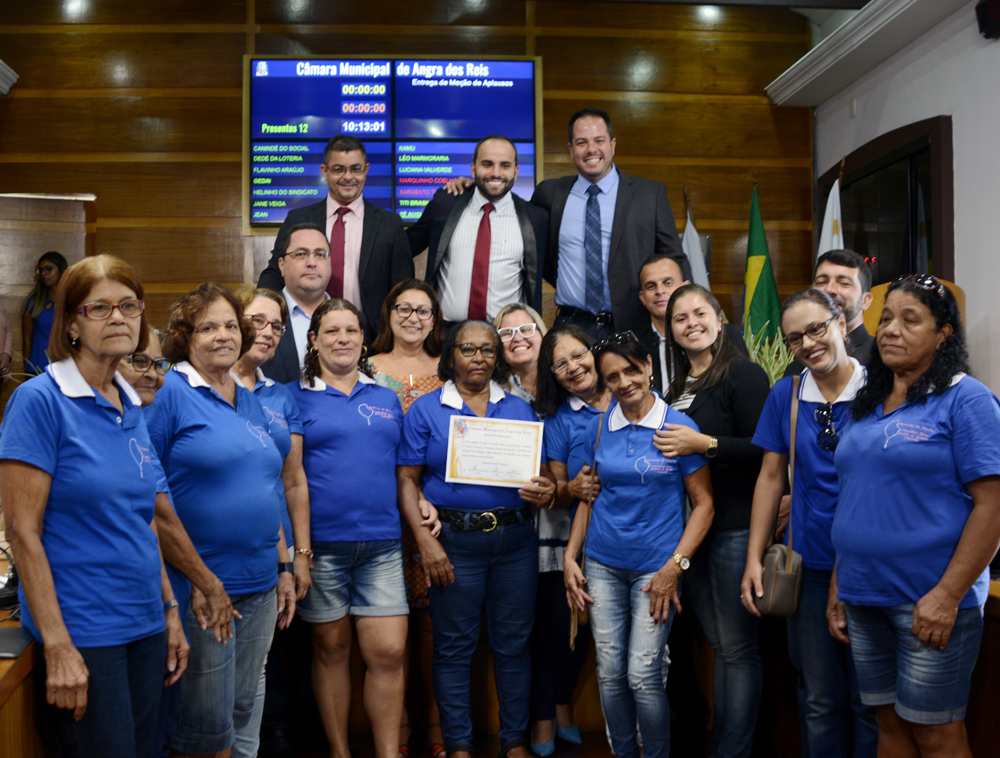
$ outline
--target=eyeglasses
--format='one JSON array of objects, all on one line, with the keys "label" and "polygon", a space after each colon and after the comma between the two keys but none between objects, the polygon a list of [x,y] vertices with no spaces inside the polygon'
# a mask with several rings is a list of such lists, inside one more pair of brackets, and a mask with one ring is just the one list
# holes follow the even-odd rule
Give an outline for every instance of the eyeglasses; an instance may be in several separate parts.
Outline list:
[{"label": "eyeglasses", "polygon": [[290,258],[297,262],[302,262],[309,258],[309,256],[313,256],[320,261],[326,261],[330,256],[329,250],[323,249],[316,249],[311,251],[304,249],[297,249],[293,251],[286,253],[285,257]]},{"label": "eyeglasses", "polygon": [[101,302],[92,302],[79,307],[74,311],[81,314],[86,318],[93,320],[106,320],[111,316],[114,310],[118,309],[122,316],[128,318],[134,318],[140,316],[144,311],[144,301],[137,299],[129,299],[117,304]]},{"label": "eyeglasses", "polygon": [[930,292],[934,292],[940,297],[944,297],[945,291],[945,287],[937,278],[932,275],[924,274],[913,274],[902,276],[893,281],[888,287],[887,292],[890,292],[899,287],[902,283],[907,281],[912,282],[926,291]]},{"label": "eyeglasses", "polygon": [[54,265],[50,265],[46,266],[42,266],[35,269],[35,274],[49,274],[57,271],[58,267]]},{"label": "eyeglasses", "polygon": [[802,332],[793,332],[789,333],[784,337],[784,341],[787,346],[792,349],[797,349],[802,345],[804,336],[808,335],[811,339],[815,340],[821,338],[827,333],[829,324],[838,317],[832,317],[825,321],[811,324]]},{"label": "eyeglasses", "polygon": [[426,321],[430,319],[434,316],[434,310],[426,306],[415,307],[407,303],[400,303],[391,308],[396,311],[400,318],[404,320],[408,318],[415,313],[417,317],[420,321]]},{"label": "eyeglasses", "polygon": [[497,350],[495,346],[488,345],[484,346],[478,346],[472,343],[464,343],[456,345],[456,348],[463,356],[468,358],[472,357],[479,351],[485,359],[491,359],[497,357]]},{"label": "eyeglasses", "polygon": [[517,333],[521,334],[526,339],[531,338],[535,334],[537,327],[537,323],[530,323],[515,327],[511,327],[501,328],[497,330],[502,342],[511,342]]},{"label": "eyeglasses", "polygon": [[623,332],[617,333],[606,338],[598,342],[590,349],[596,356],[596,354],[607,349],[613,345],[625,344],[633,341],[637,342],[638,338],[633,331],[629,330]]},{"label": "eyeglasses", "polygon": [[338,177],[348,173],[358,176],[364,175],[367,171],[367,165],[356,164],[351,166],[338,165],[327,166],[326,169],[328,173]]},{"label": "eyeglasses", "polygon": [[570,362],[577,364],[583,361],[590,350],[582,348],[575,351],[566,359],[562,359],[551,366],[550,369],[554,374],[559,375],[566,373],[570,367]]},{"label": "eyeglasses", "polygon": [[817,443],[822,450],[832,451],[836,449],[838,440],[833,421],[833,409],[832,404],[828,402],[818,406],[814,412],[814,419],[823,426],[817,436]]},{"label": "eyeglasses", "polygon": [[172,365],[169,361],[163,358],[154,359],[143,353],[134,353],[126,358],[134,370],[140,373],[144,373],[148,371],[150,367],[153,367],[156,373],[161,376],[165,375]]},{"label": "eyeglasses", "polygon": [[270,326],[274,336],[280,337],[286,332],[286,326],[282,323],[277,321],[273,322],[269,322],[263,315],[258,314],[249,316],[250,322],[258,332]]}]

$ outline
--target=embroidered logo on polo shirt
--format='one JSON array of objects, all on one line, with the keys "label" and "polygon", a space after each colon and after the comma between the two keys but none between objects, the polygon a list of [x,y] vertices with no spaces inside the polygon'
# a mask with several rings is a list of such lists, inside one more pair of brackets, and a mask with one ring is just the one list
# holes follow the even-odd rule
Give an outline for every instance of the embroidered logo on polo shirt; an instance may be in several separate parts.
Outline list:
[{"label": "embroidered logo on polo shirt", "polygon": [[143,467],[144,463],[151,463],[150,449],[141,445],[135,438],[131,438],[129,442],[129,448],[130,454],[139,466],[140,478],[144,478]]},{"label": "embroidered logo on polo shirt", "polygon": [[272,410],[266,406],[262,406],[264,411],[270,416],[269,422],[269,426],[276,424],[280,427],[286,429],[288,428],[288,424],[283,413]]},{"label": "embroidered logo on polo shirt", "polygon": [[265,428],[254,424],[249,419],[246,423],[248,429],[252,435],[261,441],[263,447],[267,447],[264,437],[269,435]]},{"label": "embroidered logo on polo shirt", "polygon": [[660,474],[664,474],[669,473],[675,470],[677,464],[675,459],[668,459],[661,457],[649,458],[642,456],[637,459],[634,465],[636,471],[640,473],[641,483],[645,483],[645,473]]},{"label": "embroidered logo on polo shirt", "polygon": [[373,416],[391,420],[395,419],[392,409],[371,406],[365,403],[361,403],[358,407],[359,414],[366,419],[368,426],[371,426],[371,420]]},{"label": "embroidered logo on polo shirt", "polygon": [[890,441],[896,439],[913,442],[923,442],[927,441],[938,431],[936,427],[896,420],[892,420],[885,426],[884,433],[886,439],[883,446],[883,450],[887,449]]}]

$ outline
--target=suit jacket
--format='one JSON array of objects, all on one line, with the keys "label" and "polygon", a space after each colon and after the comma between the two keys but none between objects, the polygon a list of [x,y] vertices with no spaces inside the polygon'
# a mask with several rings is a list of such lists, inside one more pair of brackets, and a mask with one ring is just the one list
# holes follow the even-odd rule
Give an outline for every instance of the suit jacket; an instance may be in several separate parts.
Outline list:
[{"label": "suit jacket", "polygon": [[[651,320],[647,317],[642,328],[636,335],[645,346],[652,356],[654,387],[663,395],[667,389],[662,387],[662,375],[660,363],[659,342],[659,336],[652,324]],[[731,323],[724,323],[723,327],[728,341],[732,344],[744,355],[749,357],[749,353],[742,335],[742,330],[738,325]],[[666,357],[669,359],[669,352]]]},{"label": "suit jacket", "polygon": [[[867,367],[874,351],[877,350],[875,337],[869,334],[862,322],[858,327],[848,333],[847,338],[853,348],[855,357],[861,365]],[[800,373],[805,369],[804,365],[794,358],[783,374],[784,377],[795,375]]]},{"label": "suit jacket", "polygon": [[262,365],[262,372],[268,377],[280,383],[285,384],[299,379],[301,375],[301,369],[296,351],[296,344],[292,331],[293,327],[289,324],[285,334],[281,338],[273,357]]},{"label": "suit jacket", "polygon": [[[361,247],[358,270],[361,307],[365,320],[365,342],[370,343],[378,333],[382,305],[387,294],[397,283],[414,277],[414,265],[401,219],[395,214],[384,210],[365,200]],[[290,211],[279,231],[268,266],[261,274],[257,286],[281,292],[285,285],[277,263],[286,248],[288,230],[300,223],[314,223],[321,229],[326,230],[326,198],[320,202]]]},{"label": "suit jacket", "polygon": [[[456,198],[441,188],[436,192],[418,220],[406,230],[412,256],[419,255],[424,249],[428,249],[428,255],[425,279],[437,290],[437,279],[442,261],[449,253],[449,246],[461,215],[473,197],[476,188],[472,187]],[[522,301],[532,306],[540,313],[542,309],[542,284],[549,230],[547,212],[531,205],[518,196],[511,194],[521,231],[524,249],[522,284]]]},{"label": "suit jacket", "polygon": [[752,438],[770,390],[770,384],[764,369],[749,360],[737,360],[732,363],[724,381],[713,387],[697,391],[689,408],[684,412],[698,424],[702,433],[716,437],[718,441],[718,455],[709,463],[715,513],[711,530],[716,531],[749,527],[753,496],[763,457],[763,450],[752,443]]},{"label": "suit jacket", "polygon": [[[638,299],[639,289],[639,270],[643,261],[654,252],[672,255],[680,264],[685,278],[690,279],[690,267],[682,251],[664,183],[631,176],[619,171],[619,183],[609,253],[608,275],[615,329],[637,331],[648,316]],[[545,279],[556,287],[559,263],[559,234],[566,202],[577,175],[542,181],[537,185],[531,203],[547,210],[550,214],[548,252],[544,271]]]}]

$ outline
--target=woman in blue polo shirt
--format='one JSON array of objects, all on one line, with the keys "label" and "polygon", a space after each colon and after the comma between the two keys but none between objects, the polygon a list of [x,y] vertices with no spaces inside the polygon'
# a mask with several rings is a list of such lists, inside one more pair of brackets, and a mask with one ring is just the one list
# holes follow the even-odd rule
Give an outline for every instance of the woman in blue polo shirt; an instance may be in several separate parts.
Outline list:
[{"label": "woman in blue polo shirt", "polygon": [[[520,489],[445,482],[450,419],[454,415],[535,421],[537,416],[525,402],[502,390],[498,383],[507,380],[502,344],[496,330],[486,322],[469,320],[453,328],[443,347],[438,372],[445,386],[414,401],[405,418],[403,442],[397,459],[400,505],[415,534],[428,581],[434,641],[433,677],[447,753],[462,758],[471,757],[472,729],[469,709],[471,660],[478,639],[480,612],[486,607],[490,645],[496,664],[497,693],[500,705],[500,758],[528,758],[525,737],[528,726],[528,703],[531,684],[529,638],[534,616],[538,569],[538,549],[532,508],[551,504],[555,489],[543,462],[541,475]],[[443,526],[439,540],[421,523],[420,494],[437,509]]]},{"label": "woman in blue polo shirt", "polygon": [[[863,701],[877,710],[880,754],[971,756],[964,719],[972,672],[980,646],[989,580],[988,567],[1000,540],[1000,401],[987,387],[969,375],[963,325],[955,297],[935,276],[911,275],[890,283],[876,336],[878,352],[870,361],[868,382],[852,403],[852,419],[834,456],[842,494],[833,522],[832,538],[837,557],[834,589],[846,606],[846,625]],[[831,633],[844,636],[843,612],[831,596]]]},{"label": "woman in blue polo shirt", "polygon": [[36,270],[36,283],[26,298],[22,315],[22,348],[26,356],[25,371],[33,376],[42,372],[49,362],[48,350],[54,315],[54,304],[53,300],[57,285],[68,264],[64,256],[56,251],[50,251],[43,254],[39,259]]},{"label": "woman in blue polo shirt", "polygon": [[268,430],[270,421],[255,396],[234,380],[230,372],[240,355],[251,347],[254,334],[243,320],[244,307],[232,292],[215,284],[204,284],[170,306],[163,355],[174,364],[155,400],[145,411],[152,441],[166,473],[175,512],[200,557],[229,594],[234,612],[228,635],[233,637],[230,645],[206,623],[206,599],[195,586],[184,618],[192,649],[188,675],[181,681],[179,722],[171,743],[174,750],[195,755],[210,754],[233,748],[233,756],[252,756],[254,739],[246,730],[253,720],[258,683],[277,617],[286,626],[294,612],[295,595],[287,546],[281,539],[280,501],[275,488],[282,469],[282,456]]},{"label": "woman in blue polo shirt", "polygon": [[64,755],[154,758],[161,745],[156,727],[167,650],[167,684],[177,680],[185,668],[187,648],[173,593],[164,573],[152,524],[156,492],[165,490],[165,482],[149,438],[138,395],[115,370],[123,357],[145,347],[148,336],[141,283],[129,265],[109,255],[86,258],[68,270],[56,300],[51,355],[55,360],[43,374],[19,387],[8,402],[0,434],[0,491],[8,525],[7,535],[18,567],[23,624],[42,644],[46,691],[53,724]]},{"label": "woman in blue polo shirt", "polygon": [[[644,345],[629,331],[598,342],[592,349],[600,376],[616,400],[610,411],[590,420],[585,437],[585,451],[592,452],[602,488],[591,506],[581,500],[563,560],[567,601],[582,612],[590,602],[590,625],[596,648],[601,701],[614,753],[619,758],[638,757],[637,728],[641,733],[643,754],[649,758],[669,758],[670,710],[665,689],[667,668],[666,645],[674,609],[680,609],[680,579],[711,525],[713,510],[707,458],[697,454],[666,458],[653,446],[655,431],[667,424],[683,424],[697,428],[690,419],[666,405],[652,390],[652,360]],[[685,494],[691,499],[692,512],[685,527]],[[582,551],[585,555],[583,571],[578,560]]]},{"label": "woman in blue polo shirt", "polygon": [[403,657],[406,640],[408,607],[403,576],[400,516],[397,502],[395,462],[401,434],[403,413],[395,393],[359,371],[364,339],[361,313],[344,299],[329,299],[314,311],[308,334],[310,345],[305,357],[303,379],[289,387],[300,410],[303,433],[303,457],[310,497],[310,532],[314,554],[313,585],[299,606],[300,617],[312,625],[314,648],[313,686],[332,754],[347,755],[350,688],[351,615],[355,617],[360,649],[367,668],[364,699],[373,730],[377,757],[397,755],[404,692]]},{"label": "woman in blue polo shirt", "polygon": [[595,338],[576,324],[566,324],[554,328],[542,340],[538,362],[537,397],[534,409],[545,419],[544,437],[550,469],[557,486],[555,504],[552,509],[538,511],[539,549],[539,578],[535,624],[532,634],[532,685],[531,708],[534,725],[531,749],[538,756],[550,755],[555,749],[555,736],[574,743],[580,742],[579,730],[575,725],[570,702],[590,641],[589,625],[580,626],[573,650],[569,646],[570,612],[565,601],[562,556],[568,541],[577,502],[588,499],[591,486],[598,492],[599,484],[591,473],[592,456],[584,450],[584,437],[590,421],[609,407],[611,397],[597,372],[591,349]]},{"label": "woman in blue polo shirt", "polygon": [[[781,324],[786,344],[805,367],[800,380],[796,443],[795,489],[791,510],[794,549],[802,555],[804,571],[797,611],[787,622],[790,658],[799,675],[798,697],[802,725],[802,752],[816,758],[874,758],[878,739],[873,710],[859,702],[857,679],[845,639],[834,639],[828,632],[826,610],[835,558],[830,532],[840,492],[833,460],[840,436],[849,420],[850,403],[865,381],[865,369],[848,354],[845,317],[830,295],[812,287],[790,295],[781,309]],[[765,450],[753,500],[748,557],[741,588],[743,605],[753,616],[760,616],[750,594],[761,591],[762,556],[772,534],[787,480],[793,377],[787,377],[774,384],[763,410],[752,442]]]}]

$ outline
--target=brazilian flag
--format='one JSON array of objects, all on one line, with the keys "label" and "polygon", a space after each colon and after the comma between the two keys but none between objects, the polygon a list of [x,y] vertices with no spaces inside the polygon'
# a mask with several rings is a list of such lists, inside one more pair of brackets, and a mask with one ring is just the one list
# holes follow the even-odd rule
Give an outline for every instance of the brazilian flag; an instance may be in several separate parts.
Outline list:
[{"label": "brazilian flag", "polygon": [[768,249],[767,241],[758,202],[756,185],[753,191],[748,240],[744,298],[744,333],[748,338],[755,337],[766,326],[764,337],[769,342],[778,334],[780,326],[779,319],[780,303]]}]

